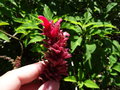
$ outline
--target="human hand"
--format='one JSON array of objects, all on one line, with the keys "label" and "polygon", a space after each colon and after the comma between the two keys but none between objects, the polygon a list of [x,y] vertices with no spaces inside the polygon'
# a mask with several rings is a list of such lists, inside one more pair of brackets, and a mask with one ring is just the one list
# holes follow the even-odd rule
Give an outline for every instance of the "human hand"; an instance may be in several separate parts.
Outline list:
[{"label": "human hand", "polygon": [[[0,77],[0,90],[59,90],[59,82],[51,80],[46,82],[42,84],[39,80],[36,80],[41,73],[43,69],[43,65],[42,62],[38,62],[38,63],[33,64],[22,67],[21,68],[10,71],[7,72],[7,73]],[[35,80],[37,81],[34,81]]]}]

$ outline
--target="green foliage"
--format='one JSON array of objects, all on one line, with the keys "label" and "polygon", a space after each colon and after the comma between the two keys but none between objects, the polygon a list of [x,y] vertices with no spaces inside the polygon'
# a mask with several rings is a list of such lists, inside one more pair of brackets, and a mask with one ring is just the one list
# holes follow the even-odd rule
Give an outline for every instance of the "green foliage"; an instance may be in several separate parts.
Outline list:
[{"label": "green foliage", "polygon": [[[7,35],[5,34],[4,34],[3,30],[0,30],[0,39],[4,40],[8,42],[10,42],[10,41]],[[3,22],[4,21],[0,22],[0,26],[7,25],[9,25],[9,23]]]},{"label": "green foliage", "polygon": [[89,88],[99,88],[97,84],[91,80],[86,80],[84,83],[85,86]]},{"label": "green foliage", "polygon": [[82,39],[81,37],[77,37],[77,40],[75,41],[71,41],[71,47],[72,51],[70,52],[73,52],[74,51],[76,47],[81,45]]},{"label": "green foliage", "polygon": [[4,22],[0,22],[0,26],[7,25],[9,25],[9,23]]},{"label": "green foliage", "polygon": [[[64,81],[69,82],[75,85],[78,89],[82,90],[91,89],[91,90],[98,89],[102,90],[111,89],[110,87],[120,87],[120,76],[119,78],[120,70],[120,23],[120,9],[119,0],[114,0],[114,2],[111,0],[95,0],[91,2],[90,0],[34,0],[1,0],[0,3],[0,48],[1,50],[0,55],[7,55],[16,58],[15,56],[19,56],[18,55],[15,50],[19,50],[17,52],[21,53],[22,51],[20,48],[23,47],[22,62],[22,65],[26,65],[26,64],[35,62],[43,58],[43,53],[46,49],[44,48],[42,40],[45,38],[41,33],[41,27],[43,27],[39,24],[43,22],[36,18],[40,15],[44,15],[47,19],[52,20],[55,22],[60,18],[64,19],[61,25],[61,29],[70,33],[70,38],[68,42],[68,48],[70,48],[70,53],[72,54],[72,58],[68,60],[69,68],[68,67],[69,76],[63,79]],[[11,51],[10,54],[7,52]],[[16,40],[18,41],[16,44]]]},{"label": "green foliage", "polygon": [[2,39],[8,42],[10,41],[8,37],[7,38],[7,34],[6,36],[4,33],[0,32],[0,39]]},{"label": "green foliage", "polygon": [[106,11],[107,13],[111,11],[117,4],[118,3],[112,2],[108,4],[106,8]]},{"label": "green foliage", "polygon": [[75,82],[73,83],[77,82],[75,76],[69,76],[65,78],[64,77],[64,81],[71,82]]},{"label": "green foliage", "polygon": [[43,14],[48,20],[52,20],[53,14],[50,9],[47,5],[44,6],[44,10]]}]

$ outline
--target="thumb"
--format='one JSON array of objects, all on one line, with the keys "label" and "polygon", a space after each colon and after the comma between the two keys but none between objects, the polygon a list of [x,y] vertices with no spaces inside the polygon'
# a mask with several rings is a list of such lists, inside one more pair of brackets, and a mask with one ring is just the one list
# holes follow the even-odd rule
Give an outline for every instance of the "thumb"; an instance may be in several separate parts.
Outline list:
[{"label": "thumb", "polygon": [[60,82],[52,80],[50,80],[41,85],[39,89],[37,90],[59,90],[60,84]]}]

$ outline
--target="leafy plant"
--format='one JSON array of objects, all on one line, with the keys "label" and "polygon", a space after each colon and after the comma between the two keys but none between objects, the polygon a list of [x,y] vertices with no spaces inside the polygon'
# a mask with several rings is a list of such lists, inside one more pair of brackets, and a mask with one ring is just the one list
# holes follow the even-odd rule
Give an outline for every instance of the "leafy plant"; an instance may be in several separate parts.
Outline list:
[{"label": "leafy plant", "polygon": [[[112,38],[108,35],[112,35],[114,33],[119,33],[118,29],[110,23],[108,22],[103,22],[99,20],[95,21],[90,12],[89,11],[85,12],[83,16],[79,17],[79,16],[74,17],[70,16],[65,16],[64,20],[67,21],[63,23],[62,28],[64,29],[68,29],[71,35],[71,41],[70,39],[71,47],[71,53],[72,53],[74,57],[72,58],[71,59],[72,67],[74,67],[74,73],[71,71],[68,72],[72,74],[70,76],[64,79],[65,81],[74,82],[78,84],[79,88],[84,88],[84,86],[88,87],[89,88],[99,88],[102,86],[103,86],[99,81],[103,82],[104,80],[104,78],[100,78],[102,77],[106,77],[106,74],[110,76],[108,77],[111,79],[113,78],[110,75],[112,70],[113,72],[113,68],[111,67],[114,67],[115,63],[119,63],[116,61],[119,59],[120,55],[118,55],[119,51],[120,52],[118,48],[120,45],[117,41],[109,39]],[[111,80],[110,82],[109,85],[111,85],[115,82]],[[114,50],[115,46],[116,48],[116,52],[118,52],[118,53],[114,53]],[[74,75],[74,79],[69,77],[73,77]],[[116,43],[118,45],[115,45],[115,41]],[[102,71],[103,69],[104,71],[104,72]],[[98,83],[99,85],[99,86],[97,85]],[[113,56],[113,52],[114,54]],[[116,70],[118,70],[117,68]],[[99,75],[100,77],[98,77]],[[96,67],[98,68],[95,68]]]}]

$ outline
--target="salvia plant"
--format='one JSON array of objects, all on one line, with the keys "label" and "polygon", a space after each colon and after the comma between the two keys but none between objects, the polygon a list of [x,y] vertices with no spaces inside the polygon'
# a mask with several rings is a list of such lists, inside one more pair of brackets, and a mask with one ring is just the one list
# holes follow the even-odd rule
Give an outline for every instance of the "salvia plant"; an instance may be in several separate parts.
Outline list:
[{"label": "salvia plant", "polygon": [[64,32],[61,30],[60,29],[60,24],[62,21],[62,19],[60,19],[55,23],[51,20],[52,21],[48,21],[44,16],[39,16],[38,18],[44,22],[40,24],[44,25],[43,32],[42,34],[46,36],[46,39],[42,40],[46,43],[44,45],[47,49],[47,50],[44,55],[44,70],[42,74],[40,75],[43,79],[44,80],[53,80],[60,81],[62,78],[62,76],[66,76],[68,75],[67,70],[67,61],[64,60],[71,57],[71,54],[68,53],[69,49],[67,47],[66,49],[67,41],[70,35],[66,32]]}]

